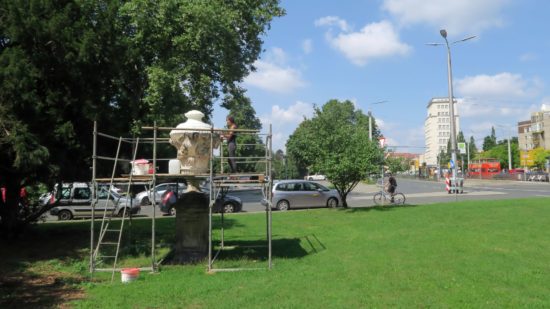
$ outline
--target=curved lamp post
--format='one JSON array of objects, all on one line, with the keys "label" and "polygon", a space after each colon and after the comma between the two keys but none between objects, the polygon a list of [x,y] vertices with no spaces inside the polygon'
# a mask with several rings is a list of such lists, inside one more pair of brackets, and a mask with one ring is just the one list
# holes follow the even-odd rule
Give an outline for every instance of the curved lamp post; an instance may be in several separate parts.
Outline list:
[{"label": "curved lamp post", "polygon": [[[450,135],[451,157],[453,164],[452,169],[452,176],[453,180],[457,176],[456,169],[457,160],[456,159],[456,154],[457,150],[455,121],[454,110],[454,102],[452,78],[451,52],[449,43],[447,39],[447,32],[445,29],[441,29],[440,32],[441,36],[444,38],[447,49],[448,61],[448,88],[449,104],[450,126]],[[475,38],[477,36],[472,36],[456,41],[452,42],[451,44],[462,42]],[[428,43],[427,45],[435,46],[444,45],[443,43]]]},{"label": "curved lamp post", "polygon": [[369,116],[369,141],[372,141],[372,118],[371,105],[375,105],[384,103],[389,102],[386,100],[381,100],[383,101],[379,101],[367,104],[369,105],[368,118]]}]

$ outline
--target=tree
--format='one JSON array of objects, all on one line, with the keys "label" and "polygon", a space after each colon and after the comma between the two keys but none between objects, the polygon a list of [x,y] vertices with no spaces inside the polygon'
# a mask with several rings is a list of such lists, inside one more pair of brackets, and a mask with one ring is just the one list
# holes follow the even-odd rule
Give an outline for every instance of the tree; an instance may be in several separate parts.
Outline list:
[{"label": "tree", "polygon": [[310,171],[324,174],[340,194],[344,207],[348,206],[346,200],[347,196],[361,180],[365,179],[368,174],[375,173],[382,162],[382,152],[377,143],[369,141],[368,132],[368,118],[360,111],[355,110],[352,102],[346,101],[330,100],[320,108],[315,106],[313,118],[304,120],[288,139],[286,146],[289,155],[301,166],[308,166]]},{"label": "tree", "polygon": [[491,135],[484,138],[483,145],[482,147],[483,151],[487,151],[497,145],[497,140],[495,130],[493,126],[491,129]]},{"label": "tree", "polygon": [[[256,133],[241,132],[243,133],[237,133],[238,139],[236,155],[240,158],[237,161],[239,171],[244,172],[258,172],[256,167],[259,157],[265,157],[265,144],[261,137]],[[228,96],[222,106],[229,110],[229,114],[234,117],[239,129],[258,130],[262,128],[261,122],[256,116],[255,110],[252,106],[250,99],[244,96],[244,92],[236,97],[232,95]],[[225,155],[228,155],[226,148],[225,151]]]},{"label": "tree", "polygon": [[[494,158],[499,160],[502,168],[508,168],[508,140],[500,140],[495,146],[488,150],[481,153],[480,156],[482,158]],[[520,158],[519,151],[518,142],[517,144],[517,139],[512,139],[510,144],[512,161],[512,168],[518,166],[520,162],[519,159]]]},{"label": "tree", "polygon": [[547,159],[550,155],[550,151],[544,149],[540,147],[539,147],[532,150],[533,163],[533,167],[538,168],[536,169],[544,170],[546,165]]},{"label": "tree", "polygon": [[395,174],[396,173],[406,171],[410,168],[410,163],[407,159],[400,157],[389,156],[385,161],[385,165],[387,165],[390,172]]},{"label": "tree", "polygon": [[6,0],[0,2],[0,96],[2,130],[0,134],[0,185],[7,188],[7,207],[0,208],[1,230],[8,232],[31,221],[47,208],[25,219],[16,217],[19,188],[41,181],[51,186],[57,181],[90,180],[92,133],[93,121],[97,121],[113,135],[128,135],[129,130],[138,133],[141,124],[176,125],[188,109],[198,109],[210,115],[213,101],[221,96],[231,96],[242,93],[238,85],[249,72],[255,69],[252,65],[259,55],[262,43],[261,35],[267,30],[273,17],[284,14],[277,0],[203,1],[176,0],[158,1],[133,0],[129,1],[99,0],[60,1],[46,0]]},{"label": "tree", "polygon": [[470,158],[474,158],[477,154],[478,152],[477,147],[476,145],[474,136],[471,136],[468,145],[468,149],[470,156]]},{"label": "tree", "polygon": [[[279,148],[272,156],[273,157],[272,166],[272,175],[273,179],[290,179],[299,178],[300,174],[298,169],[294,161]],[[261,171],[265,170],[265,164],[259,162],[257,170]]]}]

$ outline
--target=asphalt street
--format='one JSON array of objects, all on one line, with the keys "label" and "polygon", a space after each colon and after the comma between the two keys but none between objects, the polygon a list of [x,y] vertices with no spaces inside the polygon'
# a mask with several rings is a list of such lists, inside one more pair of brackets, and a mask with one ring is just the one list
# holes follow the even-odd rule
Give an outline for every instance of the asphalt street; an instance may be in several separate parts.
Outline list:
[{"label": "asphalt street", "polygon": [[[435,203],[442,203],[469,200],[491,200],[536,197],[545,197],[550,198],[550,184],[546,182],[533,182],[502,180],[489,180],[467,179],[464,184],[464,192],[461,194],[448,194],[445,190],[445,185],[443,181],[438,182],[434,181],[409,179],[403,179],[397,178],[398,184],[397,191],[405,194],[406,198],[406,204],[413,205],[417,205]],[[373,195],[382,188],[378,185],[369,185],[361,183],[348,195],[347,199],[349,207],[369,207],[374,206]],[[260,189],[235,188],[228,193],[242,199],[243,203],[243,212],[254,212],[265,211],[265,207],[259,203],[263,197]],[[143,206],[141,210],[140,217],[150,217],[153,213],[153,206]],[[57,220],[56,217],[48,216],[47,221]],[[326,181],[319,181],[319,183],[329,186],[331,184]],[[162,216],[157,208],[156,216]]]}]

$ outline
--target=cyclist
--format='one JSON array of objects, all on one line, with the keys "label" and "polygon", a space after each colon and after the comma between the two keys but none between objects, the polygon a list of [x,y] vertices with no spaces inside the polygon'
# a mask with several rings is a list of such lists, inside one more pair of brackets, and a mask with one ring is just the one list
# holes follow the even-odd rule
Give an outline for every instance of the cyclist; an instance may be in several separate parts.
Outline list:
[{"label": "cyclist", "polygon": [[394,203],[394,195],[396,190],[397,184],[397,182],[395,178],[392,174],[391,172],[389,173],[388,174],[388,182],[386,186],[386,190],[391,196],[391,203]]}]

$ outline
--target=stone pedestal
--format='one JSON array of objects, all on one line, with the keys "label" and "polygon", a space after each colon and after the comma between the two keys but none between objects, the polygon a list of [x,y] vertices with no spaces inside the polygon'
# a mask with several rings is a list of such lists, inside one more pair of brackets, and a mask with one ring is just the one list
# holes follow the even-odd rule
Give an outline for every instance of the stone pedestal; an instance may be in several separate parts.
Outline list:
[{"label": "stone pedestal", "polygon": [[209,210],[209,199],[203,192],[191,191],[183,194],[176,204],[176,242],[172,258],[170,263],[175,264],[184,264],[200,262],[206,258],[208,254]]}]

